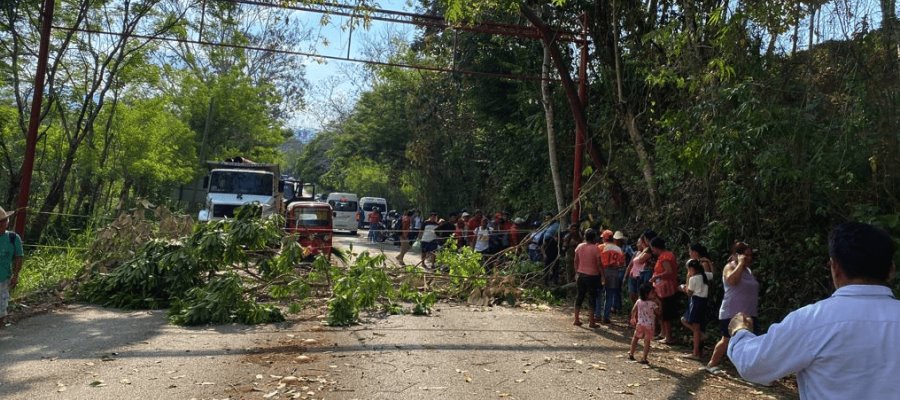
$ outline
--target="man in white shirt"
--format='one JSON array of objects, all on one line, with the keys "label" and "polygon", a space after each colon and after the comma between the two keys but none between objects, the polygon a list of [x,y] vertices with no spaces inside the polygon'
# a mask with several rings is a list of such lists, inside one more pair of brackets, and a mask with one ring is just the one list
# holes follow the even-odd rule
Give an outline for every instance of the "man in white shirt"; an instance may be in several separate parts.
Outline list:
[{"label": "man in white shirt", "polygon": [[830,272],[836,290],[831,297],[788,314],[781,323],[772,325],[766,334],[758,336],[752,333],[752,319],[740,313],[733,318],[729,327],[732,335],[727,354],[743,378],[755,383],[766,383],[796,372],[801,399],[871,399],[897,396],[900,391],[900,304],[888,285],[896,271],[892,261],[894,246],[890,236],[883,230],[866,224],[850,222],[837,226],[829,237]]}]

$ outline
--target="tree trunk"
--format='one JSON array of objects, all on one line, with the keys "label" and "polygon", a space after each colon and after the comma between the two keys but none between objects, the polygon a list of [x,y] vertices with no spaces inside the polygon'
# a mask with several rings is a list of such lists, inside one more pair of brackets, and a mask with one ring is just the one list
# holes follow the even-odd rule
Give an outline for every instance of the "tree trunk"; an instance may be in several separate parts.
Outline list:
[{"label": "tree trunk", "polygon": [[542,75],[541,88],[542,102],[544,107],[547,132],[549,159],[554,190],[558,213],[562,213],[565,207],[562,183],[560,178],[554,127],[554,110],[549,83],[550,73],[549,73],[551,61],[550,49],[544,44],[543,49]]},{"label": "tree trunk", "polygon": [[115,215],[120,215],[126,207],[128,200],[131,187],[133,183],[132,179],[130,177],[126,177],[119,195],[119,201],[116,210]]},{"label": "tree trunk", "polygon": [[613,54],[615,71],[617,93],[619,104],[618,110],[619,114],[623,116],[623,120],[625,127],[639,160],[652,208],[655,211],[660,203],[655,180],[655,175],[652,160],[644,144],[643,136],[637,126],[637,116],[625,97],[623,88],[624,84],[623,76],[618,47],[618,27],[617,18],[613,8],[613,13],[612,17],[613,23],[612,39],[611,43],[612,51],[608,53]]},{"label": "tree trunk", "polygon": [[[584,106],[578,95],[578,91],[570,74],[568,60],[564,59],[554,40],[555,35],[533,10],[524,3],[520,2],[520,10],[525,18],[540,32],[542,43],[550,52],[552,60],[556,68],[562,85],[565,91],[570,110],[577,129],[582,129],[586,134],[587,139],[588,126],[584,111]],[[593,147],[590,140],[585,140],[585,145],[598,171],[606,169],[607,161]],[[614,199],[621,199],[622,195],[614,192],[618,186],[614,184],[611,189]],[[616,207],[621,207],[622,203],[617,203]],[[610,177],[613,182],[617,181],[614,177]]]},{"label": "tree trunk", "polygon": [[644,181],[648,191],[652,209],[657,211],[660,201],[656,187],[654,168],[650,156],[646,150],[643,141],[643,137],[637,126],[636,117],[633,111],[629,107],[625,111],[625,123],[627,131],[640,161]]},{"label": "tree trunk", "polygon": [[794,9],[794,28],[792,38],[792,44],[791,55],[797,54],[799,37],[800,18],[801,6],[798,2]]},{"label": "tree trunk", "polygon": [[884,34],[888,59],[888,62],[892,64],[893,70],[899,74],[897,66],[900,62],[900,21],[897,16],[897,4],[896,0],[881,0],[882,20],[882,28]]},{"label": "tree trunk", "polygon": [[66,182],[70,173],[78,146],[70,146],[67,152],[63,166],[53,182],[46,198],[34,220],[32,227],[28,236],[29,241],[37,242],[46,227],[49,221],[51,213],[63,198]]},{"label": "tree trunk", "polygon": [[21,183],[21,171],[11,171],[9,179],[9,184],[5,204],[10,206],[17,203],[17,198],[19,190]]},{"label": "tree trunk", "polygon": [[811,50],[814,44],[815,24],[815,19],[817,8],[813,7],[810,13],[809,24],[808,50]]}]

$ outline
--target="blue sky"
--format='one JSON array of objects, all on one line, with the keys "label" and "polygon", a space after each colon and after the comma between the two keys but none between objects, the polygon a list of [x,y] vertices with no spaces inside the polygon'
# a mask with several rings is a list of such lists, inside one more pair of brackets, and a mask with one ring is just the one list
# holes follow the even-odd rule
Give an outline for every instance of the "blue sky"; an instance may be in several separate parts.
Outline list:
[{"label": "blue sky", "polygon": [[[306,58],[306,77],[310,86],[307,96],[307,109],[298,112],[291,125],[296,128],[317,130],[336,115],[330,108],[341,106],[345,108],[352,106],[361,90],[369,87],[369,82],[360,76],[364,63]],[[337,16],[329,16],[328,24],[322,25],[322,14],[298,11],[296,15],[304,25],[310,28],[315,38],[315,48],[310,51],[324,56],[347,57],[349,48],[349,57],[355,59],[372,59],[363,52],[374,43],[382,42],[389,35],[399,35],[410,41],[416,29],[411,25],[378,21],[373,21],[368,30],[359,25],[350,32],[347,28],[349,17]],[[377,3],[376,8],[388,10],[414,12],[414,8],[406,0],[387,0]]]}]

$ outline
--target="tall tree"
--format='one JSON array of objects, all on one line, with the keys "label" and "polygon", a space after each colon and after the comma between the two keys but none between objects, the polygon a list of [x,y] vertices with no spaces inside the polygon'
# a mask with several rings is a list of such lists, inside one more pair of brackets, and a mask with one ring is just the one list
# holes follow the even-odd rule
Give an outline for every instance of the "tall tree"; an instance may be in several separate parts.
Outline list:
[{"label": "tall tree", "polygon": [[[121,71],[130,63],[140,60],[152,40],[133,38],[135,34],[150,37],[159,36],[174,27],[187,10],[182,8],[175,12],[158,12],[157,8],[166,0],[121,1],[98,3],[86,0],[62,3],[59,9],[59,19],[71,23],[54,41],[53,46],[58,49],[47,77],[47,103],[44,116],[52,111],[55,118],[54,123],[61,130],[64,148],[58,168],[49,175],[49,189],[32,224],[29,236],[39,237],[50,219],[52,211],[62,202],[70,174],[80,147],[94,134],[95,123],[107,104],[108,96],[117,84]],[[13,43],[14,62],[19,68],[14,69],[15,79],[21,79],[24,74],[19,69],[30,63],[22,62],[27,55],[15,50],[28,46],[27,42]],[[77,31],[85,28],[118,33],[113,35]],[[24,118],[25,101],[19,100],[20,118]],[[17,100],[27,96],[20,88],[16,92]],[[13,40],[26,40],[21,34],[13,33]],[[12,32],[18,32],[19,25],[12,23]]]}]

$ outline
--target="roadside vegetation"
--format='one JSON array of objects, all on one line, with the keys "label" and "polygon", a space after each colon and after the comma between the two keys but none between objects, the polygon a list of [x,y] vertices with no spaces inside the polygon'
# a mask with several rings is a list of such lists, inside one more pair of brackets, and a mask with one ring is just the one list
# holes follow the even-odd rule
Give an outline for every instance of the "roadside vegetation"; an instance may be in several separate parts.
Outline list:
[{"label": "roadside vegetation", "polygon": [[[876,223],[900,239],[900,58],[900,25],[896,1],[676,2],[667,1],[627,2],[608,0],[512,1],[427,0],[416,3],[419,12],[445,16],[454,23],[490,21],[535,27],[544,41],[433,27],[418,29],[411,43],[391,39],[372,52],[383,64],[357,68],[353,81],[367,81],[351,106],[344,96],[321,99],[324,127],[303,139],[290,126],[293,111],[310,103],[303,58],[266,50],[325,46],[288,9],[220,1],[144,0],[60,0],[56,12],[40,127],[26,235],[27,262],[15,297],[47,292],[76,278],[88,299],[128,307],[170,306],[179,323],[232,320],[261,321],[278,319],[275,310],[250,306],[274,300],[293,310],[312,294],[334,293],[334,324],[355,320],[358,311],[373,307],[395,312],[400,298],[428,311],[433,276],[402,286],[408,276],[386,271],[392,290],[377,273],[378,258],[351,257],[348,265],[338,270],[322,265],[298,272],[290,256],[301,251],[267,230],[268,222],[234,221],[224,224],[163,226],[168,219],[155,214],[148,223],[127,210],[158,209],[141,205],[146,201],[193,215],[203,194],[192,190],[204,171],[203,162],[237,156],[274,164],[323,188],[384,197],[397,208],[502,210],[533,221],[546,210],[557,214],[576,201],[589,222],[625,232],[632,240],[647,227],[660,233],[683,261],[688,243],[703,242],[720,269],[734,240],[748,241],[758,252],[754,272],[761,282],[761,320],[774,323],[788,312],[830,294],[825,235],[833,224],[850,220]],[[39,35],[39,0],[6,1],[0,9],[0,188],[4,208],[13,209],[23,180],[22,167]],[[518,298],[548,299],[560,297],[524,283],[529,273],[503,275],[505,271],[528,267],[520,262],[482,278],[470,257],[465,252],[446,256],[449,292],[434,295],[468,300],[501,297],[492,291],[526,287]],[[575,90],[576,43],[549,40],[554,32],[582,32],[590,38],[585,104]],[[587,147],[582,170],[574,170],[576,126],[585,128]],[[371,293],[351,293],[342,286],[356,279],[376,280]],[[393,67],[402,63],[461,71],[446,73]],[[586,180],[581,199],[570,198],[576,175]],[[233,314],[208,309],[224,301],[243,311]],[[103,231],[110,218],[124,218],[115,230]],[[188,282],[170,287],[160,282],[185,278]],[[195,44],[223,40],[225,48]]]},{"label": "roadside vegetation", "polygon": [[397,266],[387,263],[384,255],[356,254],[337,250],[331,260],[320,256],[310,263],[296,237],[283,232],[284,219],[277,215],[264,218],[255,215],[252,207],[240,208],[233,219],[195,224],[186,216],[173,213],[166,208],[144,202],[140,208],[122,215],[107,226],[82,236],[83,248],[43,250],[29,257],[29,265],[42,264],[38,267],[29,268],[15,294],[16,303],[42,302],[44,294],[52,294],[55,301],[79,300],[104,306],[125,309],[167,309],[170,322],[180,325],[231,323],[257,324],[283,321],[286,314],[299,312],[308,307],[326,306],[328,324],[342,326],[358,323],[362,311],[429,315],[439,298],[486,305],[504,302],[515,304],[521,296],[531,302],[555,302],[552,294],[535,289],[521,290],[539,271],[537,264],[513,260],[498,267],[493,275],[487,274],[480,255],[468,247],[459,250],[450,245],[437,255],[438,270],[427,272],[416,266]]}]

